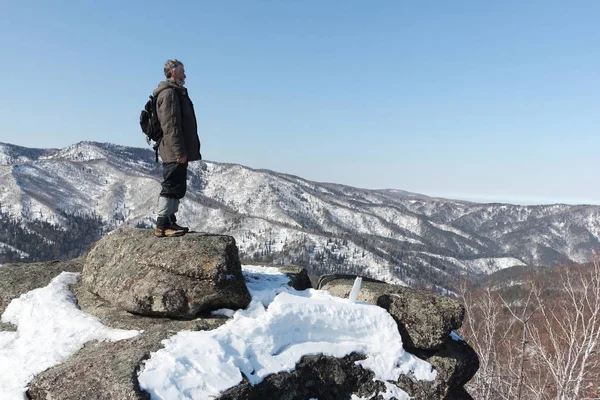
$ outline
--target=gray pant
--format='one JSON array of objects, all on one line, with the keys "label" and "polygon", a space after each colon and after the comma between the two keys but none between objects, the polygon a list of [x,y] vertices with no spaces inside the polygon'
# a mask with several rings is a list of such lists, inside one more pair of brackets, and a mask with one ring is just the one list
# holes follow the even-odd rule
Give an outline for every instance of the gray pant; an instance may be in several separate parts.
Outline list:
[{"label": "gray pant", "polygon": [[179,208],[179,199],[174,198],[170,198],[159,196],[158,205],[158,213],[157,226],[162,228],[166,228],[175,222],[175,215]]}]

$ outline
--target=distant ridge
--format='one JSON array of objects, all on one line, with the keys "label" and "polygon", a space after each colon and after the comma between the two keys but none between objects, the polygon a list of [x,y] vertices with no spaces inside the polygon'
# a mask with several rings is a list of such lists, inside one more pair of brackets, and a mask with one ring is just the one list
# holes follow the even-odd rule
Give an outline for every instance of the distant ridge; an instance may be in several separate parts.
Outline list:
[{"label": "distant ridge", "polygon": [[[189,191],[181,206],[181,220],[195,230],[227,234],[235,237],[242,258],[252,261],[299,264],[318,274],[328,272],[357,273],[379,279],[413,286],[424,285],[440,290],[453,290],[459,276],[483,274],[518,265],[556,265],[590,260],[592,249],[600,247],[600,207],[561,205],[524,206],[505,204],[485,204],[437,198],[395,189],[368,190],[332,183],[320,183],[273,171],[252,169],[241,165],[207,161],[190,164]],[[33,149],[1,143],[0,151],[0,211],[5,218],[17,220],[26,227],[34,221],[41,221],[55,227],[55,233],[39,232],[40,240],[53,241],[52,235],[59,235],[68,218],[60,213],[83,215],[101,219],[103,233],[121,225],[149,227],[153,225],[162,171],[150,149],[123,146],[107,143],[81,142],[63,149]],[[21,250],[5,232],[0,240],[0,252]]]}]

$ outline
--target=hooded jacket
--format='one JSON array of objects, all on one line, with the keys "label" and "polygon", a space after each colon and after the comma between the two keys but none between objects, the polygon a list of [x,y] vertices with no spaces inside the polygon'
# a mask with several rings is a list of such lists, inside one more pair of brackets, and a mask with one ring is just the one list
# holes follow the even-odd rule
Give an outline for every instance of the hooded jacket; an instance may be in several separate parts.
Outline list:
[{"label": "hooded jacket", "polygon": [[197,123],[195,114],[193,104],[188,95],[187,89],[172,81],[162,81],[158,86],[153,93],[157,100],[157,116],[163,132],[163,136],[159,145],[159,152],[163,163],[174,162],[180,157],[187,156],[189,161],[201,160],[200,147],[200,141],[197,132]]}]

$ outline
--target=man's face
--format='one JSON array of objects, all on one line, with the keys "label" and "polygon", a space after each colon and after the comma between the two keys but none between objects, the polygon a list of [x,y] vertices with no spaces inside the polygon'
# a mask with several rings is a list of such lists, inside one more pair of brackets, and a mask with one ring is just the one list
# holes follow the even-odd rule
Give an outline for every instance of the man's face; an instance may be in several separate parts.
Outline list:
[{"label": "man's face", "polygon": [[173,79],[181,84],[185,84],[185,80],[186,76],[184,66],[180,65],[174,69],[172,75]]}]

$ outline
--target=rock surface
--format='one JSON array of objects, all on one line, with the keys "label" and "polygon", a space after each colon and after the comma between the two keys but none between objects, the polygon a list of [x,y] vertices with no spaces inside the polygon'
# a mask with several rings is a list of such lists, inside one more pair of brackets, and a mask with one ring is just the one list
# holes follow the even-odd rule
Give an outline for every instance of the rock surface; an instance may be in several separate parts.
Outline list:
[{"label": "rock surface", "polygon": [[438,380],[446,383],[447,387],[446,391],[449,393],[458,393],[463,387],[475,374],[479,367],[479,360],[477,355],[473,348],[468,345],[465,341],[448,338],[444,343],[441,349],[437,350],[430,355],[425,355],[421,357],[431,363],[438,372]]},{"label": "rock surface", "polygon": [[431,363],[437,372],[437,377],[435,381],[431,382],[413,380],[406,376],[400,376],[398,382],[400,387],[413,397],[419,399],[439,398],[452,399],[471,399],[467,392],[463,392],[463,387],[474,375],[479,367],[479,360],[477,355],[473,349],[464,341],[447,338],[444,342],[440,349],[432,351],[418,351],[413,354]]},{"label": "rock surface", "polygon": [[155,238],[151,230],[135,229],[123,229],[112,232],[97,242],[92,248],[86,258],[83,270],[83,283],[86,289],[107,301],[129,312],[142,315],[181,318],[193,318],[201,313],[223,308],[237,309],[246,307],[250,301],[250,296],[245,284],[234,238],[229,236],[193,233],[174,238]]},{"label": "rock surface", "polygon": [[[11,300],[33,289],[45,286],[62,271],[83,272],[84,280],[71,287],[82,310],[97,317],[106,325],[114,328],[144,330],[134,338],[113,342],[90,342],[64,362],[37,375],[30,383],[28,393],[30,399],[98,399],[148,400],[150,395],[140,389],[137,374],[145,359],[163,347],[162,341],[182,330],[208,330],[217,328],[228,320],[224,317],[212,317],[206,313],[195,319],[170,318],[161,311],[142,315],[123,308],[117,292],[104,298],[112,282],[112,292],[127,291],[127,283],[136,288],[134,277],[139,277],[137,269],[146,271],[141,280],[158,273],[148,271],[153,268],[164,274],[162,287],[156,279],[155,285],[165,288],[167,284],[185,286],[182,282],[194,282],[219,291],[238,272],[245,292],[249,297],[239,264],[235,242],[227,236],[189,234],[188,240],[174,239],[158,240],[142,230],[116,232],[96,243],[83,264],[83,260],[44,263],[7,265],[0,269],[0,311],[4,310]],[[461,326],[464,309],[455,301],[428,293],[364,279],[358,300],[368,301],[388,309],[397,322],[407,350],[432,364],[437,372],[437,380],[430,382],[412,380],[409,376],[401,376],[396,385],[417,399],[467,400],[471,398],[462,386],[475,374],[479,364],[477,355],[466,342],[450,339],[449,332]],[[252,400],[265,399],[306,400],[312,398],[336,400],[348,400],[352,395],[371,400],[381,400],[386,389],[382,382],[373,381],[373,373],[355,364],[365,355],[353,353],[343,358],[315,355],[303,357],[294,370],[271,375],[255,386],[245,381],[218,396],[222,400]],[[328,276],[320,280],[322,288],[339,297],[347,297],[355,277]],[[293,266],[278,266],[281,272],[291,277],[289,285],[300,291],[311,286],[305,269]],[[169,259],[158,255],[161,250],[156,246],[164,246],[176,253],[177,264],[169,264]],[[231,308],[230,304],[224,306],[211,296],[215,308]],[[91,293],[88,288],[103,288],[99,294]]]},{"label": "rock surface", "polygon": [[84,286],[80,283],[71,287],[77,298],[78,304],[81,310],[97,317],[105,325],[114,328],[129,330],[142,330],[146,332],[152,331],[177,332],[183,330],[200,330],[216,328],[227,321],[227,317],[222,317],[204,316],[200,318],[188,320],[182,319],[174,319],[163,317],[150,317],[137,314],[133,314],[115,306],[109,302],[87,291]]},{"label": "rock surface", "polygon": [[364,356],[353,353],[345,357],[339,358],[320,355],[308,356],[303,357],[296,366],[295,370],[271,375],[255,386],[250,385],[247,381],[227,391],[217,398],[220,400],[263,400],[267,399],[294,400],[320,399],[335,400],[349,400],[352,394],[367,398],[374,393],[385,390],[382,383],[373,381],[373,373],[355,364],[356,361],[364,359]]}]

